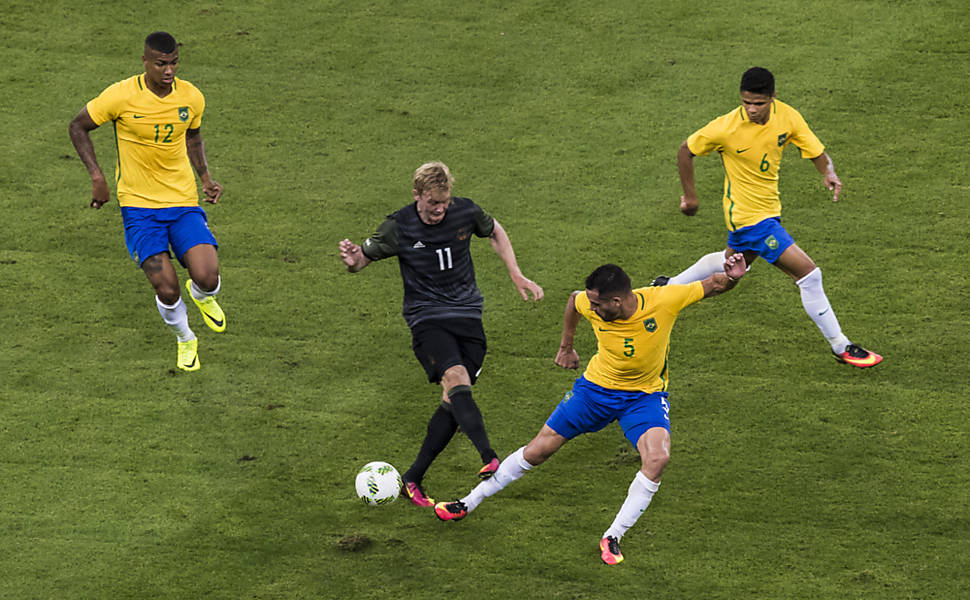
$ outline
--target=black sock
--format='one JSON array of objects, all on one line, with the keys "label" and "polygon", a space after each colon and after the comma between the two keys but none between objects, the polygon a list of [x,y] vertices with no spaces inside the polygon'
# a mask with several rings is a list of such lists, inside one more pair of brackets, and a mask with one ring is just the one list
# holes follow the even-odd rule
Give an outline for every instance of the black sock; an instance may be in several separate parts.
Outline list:
[{"label": "black sock", "polygon": [[483,464],[497,457],[489,442],[482,415],[473,398],[470,386],[454,386],[448,393],[455,419],[460,427],[472,442],[480,454]]},{"label": "black sock", "polygon": [[446,403],[442,402],[428,422],[426,436],[414,462],[403,476],[404,480],[420,484],[429,466],[447,445],[453,436],[458,425],[453,415],[452,409]]}]

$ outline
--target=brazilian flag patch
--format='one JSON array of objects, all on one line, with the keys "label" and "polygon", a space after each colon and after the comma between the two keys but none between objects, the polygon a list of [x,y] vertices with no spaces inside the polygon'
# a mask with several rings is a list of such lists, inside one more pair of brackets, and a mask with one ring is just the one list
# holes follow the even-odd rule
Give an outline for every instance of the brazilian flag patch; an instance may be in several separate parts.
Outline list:
[{"label": "brazilian flag patch", "polygon": [[178,115],[179,119],[183,122],[187,121],[189,117],[189,109],[186,105],[186,107],[178,107]]},{"label": "brazilian flag patch", "polygon": [[658,327],[658,325],[654,318],[650,318],[642,322],[646,331],[652,333],[656,331]]},{"label": "brazilian flag patch", "polygon": [[777,240],[772,234],[764,241],[767,247],[772,250],[776,250],[779,245]]}]

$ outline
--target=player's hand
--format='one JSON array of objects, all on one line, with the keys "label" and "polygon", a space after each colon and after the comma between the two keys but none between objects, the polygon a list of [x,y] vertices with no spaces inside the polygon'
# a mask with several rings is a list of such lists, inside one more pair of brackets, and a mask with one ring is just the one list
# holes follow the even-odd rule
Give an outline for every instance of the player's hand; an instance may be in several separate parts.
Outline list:
[{"label": "player's hand", "polygon": [[529,293],[532,293],[532,301],[538,301],[542,299],[544,295],[543,289],[537,284],[522,275],[512,279],[524,300],[529,301]]},{"label": "player's hand", "polygon": [[833,202],[838,202],[839,197],[842,187],[842,183],[834,171],[830,170],[824,175],[824,184],[829,190],[834,192],[833,197]]},{"label": "player's hand", "polygon": [[348,239],[344,239],[338,243],[340,254],[342,260],[346,266],[351,267],[355,266],[363,257],[362,250],[360,246],[352,242]]},{"label": "player's hand", "polygon": [[99,209],[110,200],[110,193],[105,179],[103,178],[92,179],[92,199],[90,205],[92,208]]},{"label": "player's hand", "polygon": [[579,357],[577,352],[573,347],[567,348],[560,347],[555,358],[555,364],[563,368],[570,369],[577,369],[579,365]]},{"label": "player's hand", "polygon": [[682,213],[688,216],[695,216],[698,210],[698,201],[696,197],[689,198],[685,195],[682,195],[680,199],[680,209]]},{"label": "player's hand", "polygon": [[734,280],[738,280],[745,275],[747,268],[746,262],[742,253],[736,253],[726,258],[724,265],[724,273],[730,278]]},{"label": "player's hand", "polygon": [[210,203],[215,204],[223,193],[223,186],[216,181],[209,179],[203,181],[203,194],[204,192],[203,200]]}]

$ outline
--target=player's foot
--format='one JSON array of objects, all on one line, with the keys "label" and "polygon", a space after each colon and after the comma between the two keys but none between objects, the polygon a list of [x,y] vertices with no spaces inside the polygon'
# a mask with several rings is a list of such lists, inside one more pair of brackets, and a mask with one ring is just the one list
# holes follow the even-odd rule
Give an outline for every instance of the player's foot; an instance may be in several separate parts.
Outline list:
[{"label": "player's foot", "polygon": [[482,480],[486,480],[492,477],[499,467],[500,463],[499,459],[496,457],[491,459],[488,463],[484,465],[478,473],[478,477]]},{"label": "player's foot", "polygon": [[668,284],[670,277],[664,276],[658,276],[652,281],[651,286],[656,287],[664,286]]},{"label": "player's foot", "polygon": [[184,342],[178,342],[178,361],[177,365],[179,369],[186,371],[195,371],[199,369],[200,365],[197,354],[197,338]]},{"label": "player's foot", "polygon": [[437,518],[443,521],[460,520],[464,518],[467,514],[467,506],[459,500],[452,502],[443,502],[437,503],[434,507],[434,511]]},{"label": "player's foot", "polygon": [[406,496],[415,505],[423,507],[433,507],[435,504],[435,500],[427,496],[419,484],[413,482],[403,481],[404,485],[402,487],[402,495]]},{"label": "player's foot", "polygon": [[875,366],[881,362],[883,358],[882,356],[867,350],[855,344],[849,344],[844,351],[840,354],[833,353],[834,357],[838,362],[852,365],[856,367],[863,368]]},{"label": "player's foot", "polygon": [[217,302],[214,296],[209,296],[200,301],[193,296],[191,292],[191,286],[192,282],[191,279],[186,281],[186,288],[190,297],[201,312],[205,323],[212,330],[220,333],[225,331],[226,327],[226,318],[223,311]]},{"label": "player's foot", "polygon": [[609,565],[615,565],[623,561],[623,556],[620,550],[618,539],[612,536],[607,536],[602,539],[600,543],[601,555],[603,562]]}]

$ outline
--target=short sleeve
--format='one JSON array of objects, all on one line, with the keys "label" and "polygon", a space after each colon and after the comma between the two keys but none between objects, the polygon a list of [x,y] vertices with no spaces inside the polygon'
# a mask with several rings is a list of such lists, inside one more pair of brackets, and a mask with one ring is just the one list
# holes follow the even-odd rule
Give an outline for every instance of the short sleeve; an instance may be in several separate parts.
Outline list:
[{"label": "short sleeve", "polygon": [[702,281],[697,281],[684,285],[669,284],[659,289],[661,296],[660,300],[667,310],[676,316],[684,308],[703,299],[704,294]]},{"label": "short sleeve", "polygon": [[87,103],[86,107],[90,117],[95,124],[99,126],[108,121],[114,120],[121,114],[125,100],[124,94],[122,92],[122,82],[118,82],[108,87],[98,96]]},{"label": "short sleeve", "polygon": [[588,319],[592,313],[591,306],[586,291],[581,291],[574,297],[574,304],[577,312],[584,317]]},{"label": "short sleeve", "polygon": [[691,153],[697,156],[705,156],[715,150],[720,150],[723,146],[721,139],[722,128],[719,122],[720,118],[711,121],[701,129],[693,133],[687,139],[687,146]]},{"label": "short sleeve", "polygon": [[793,109],[792,122],[792,134],[790,139],[791,143],[798,147],[801,153],[801,157],[811,159],[818,157],[824,152],[825,147],[814,133],[809,127],[801,114]]},{"label": "short sleeve", "polygon": [[397,224],[395,220],[389,217],[380,225],[375,233],[365,240],[362,246],[362,252],[369,260],[376,261],[393,256],[398,253],[397,242]]},{"label": "short sleeve", "polygon": [[475,235],[478,237],[487,237],[491,235],[494,229],[494,218],[476,204],[475,207],[474,217],[475,227]]},{"label": "short sleeve", "polygon": [[202,122],[202,118],[205,107],[205,102],[204,95],[199,91],[197,91],[197,98],[194,103],[193,117],[188,126],[189,129],[197,129],[201,128]]}]

